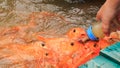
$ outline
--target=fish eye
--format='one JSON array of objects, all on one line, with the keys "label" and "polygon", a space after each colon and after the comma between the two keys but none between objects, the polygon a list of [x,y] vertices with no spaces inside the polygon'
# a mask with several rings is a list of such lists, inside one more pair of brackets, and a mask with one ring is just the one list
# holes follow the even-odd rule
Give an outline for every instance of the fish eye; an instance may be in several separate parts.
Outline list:
[{"label": "fish eye", "polygon": [[45,45],[44,43],[41,44],[43,48]]},{"label": "fish eye", "polygon": [[74,46],[74,43],[73,42],[69,45]]},{"label": "fish eye", "polygon": [[74,29],[73,32],[76,32],[76,29]]}]

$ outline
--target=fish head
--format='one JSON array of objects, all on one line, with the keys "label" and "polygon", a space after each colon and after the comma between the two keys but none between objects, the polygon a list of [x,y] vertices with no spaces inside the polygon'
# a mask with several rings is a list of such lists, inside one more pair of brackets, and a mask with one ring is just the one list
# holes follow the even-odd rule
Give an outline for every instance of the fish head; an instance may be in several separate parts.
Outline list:
[{"label": "fish head", "polygon": [[70,29],[67,33],[67,36],[72,39],[81,39],[85,37],[87,37],[87,35],[86,31],[82,28],[74,28]]}]

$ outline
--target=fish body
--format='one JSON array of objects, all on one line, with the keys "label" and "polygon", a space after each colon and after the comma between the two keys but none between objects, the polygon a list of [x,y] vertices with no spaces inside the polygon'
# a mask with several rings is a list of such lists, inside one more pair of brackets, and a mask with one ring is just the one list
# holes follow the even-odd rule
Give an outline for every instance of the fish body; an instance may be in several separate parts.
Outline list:
[{"label": "fish body", "polygon": [[[100,50],[105,48],[111,44],[111,40],[113,43],[115,40],[119,40],[120,39],[116,37],[120,35],[120,32],[114,33],[109,37],[107,37],[98,41],[94,41],[88,40],[85,42],[80,41],[86,37],[87,37],[87,35],[85,29],[79,27],[75,28],[72,28],[65,33],[65,34],[58,37],[52,36],[53,37],[48,37],[40,35],[39,33],[43,33],[48,32],[48,34],[52,31],[57,30],[56,28],[52,29],[54,25],[55,26],[59,25],[63,22],[66,22],[64,18],[65,17],[60,16],[56,14],[45,12],[39,12],[29,15],[31,16],[30,19],[29,23],[25,25],[20,25],[13,27],[11,27],[0,30],[0,67],[3,68],[79,68],[77,67],[85,63],[91,59],[99,55],[100,51]],[[57,18],[57,20],[63,20],[59,24],[54,21],[49,23],[50,19],[51,21],[53,17],[53,21],[54,20]],[[70,23],[68,22],[64,24],[66,25]],[[47,29],[48,27],[50,30],[49,32]],[[55,25],[52,24],[55,22]],[[57,28],[61,28],[61,25],[60,27]],[[39,27],[40,29],[37,28]],[[36,22],[37,20],[37,24]],[[59,29],[58,30],[59,32]]]}]

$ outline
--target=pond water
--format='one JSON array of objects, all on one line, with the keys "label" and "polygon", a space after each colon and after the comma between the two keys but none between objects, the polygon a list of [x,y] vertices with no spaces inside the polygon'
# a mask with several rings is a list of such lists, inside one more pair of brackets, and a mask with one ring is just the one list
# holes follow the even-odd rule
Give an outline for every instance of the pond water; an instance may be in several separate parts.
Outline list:
[{"label": "pond water", "polygon": [[40,12],[42,11],[53,12],[65,17],[67,21],[74,22],[72,23],[77,23],[78,25],[82,25],[83,28],[87,27],[90,24],[95,21],[95,16],[100,7],[104,2],[104,0],[96,0],[98,1],[94,0],[55,0],[57,1],[53,0],[0,0],[0,25],[4,25],[9,26],[14,25],[14,24],[19,22],[23,19],[21,19],[17,16],[21,16],[18,14],[21,14],[22,12],[23,16],[24,16],[32,12]]},{"label": "pond water", "polygon": [[[0,0],[0,27],[4,27],[4,28],[8,27],[12,27],[18,25],[23,25],[29,23],[29,22],[31,18],[29,18],[33,11],[34,12],[46,12],[56,14],[59,16],[53,16],[53,17],[51,20],[49,16],[50,15],[46,16],[48,20],[47,21],[45,25],[45,20],[45,19],[41,18],[43,19],[36,18],[37,19],[36,22],[37,23],[40,25],[35,27],[37,28],[32,29],[33,32],[37,31],[38,32],[42,31],[47,32],[52,31],[50,30],[54,31],[50,33],[62,34],[69,30],[70,28],[77,27],[81,27],[87,29],[92,23],[96,22],[96,18],[95,17],[97,12],[101,6],[104,2],[104,0],[72,0]],[[69,22],[69,24],[63,24],[67,22]],[[63,17],[60,19],[58,18]],[[47,23],[50,22],[49,24]],[[48,27],[49,25],[49,29]],[[60,23],[61,22],[63,23]]]}]

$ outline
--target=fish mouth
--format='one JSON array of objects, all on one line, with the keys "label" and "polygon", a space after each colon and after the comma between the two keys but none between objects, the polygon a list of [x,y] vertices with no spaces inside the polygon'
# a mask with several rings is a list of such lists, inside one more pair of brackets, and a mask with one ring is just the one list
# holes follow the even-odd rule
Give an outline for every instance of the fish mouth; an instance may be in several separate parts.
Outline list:
[{"label": "fish mouth", "polygon": [[91,40],[87,37],[83,37],[85,38],[80,38],[79,37],[78,42],[83,43],[85,43]]}]

